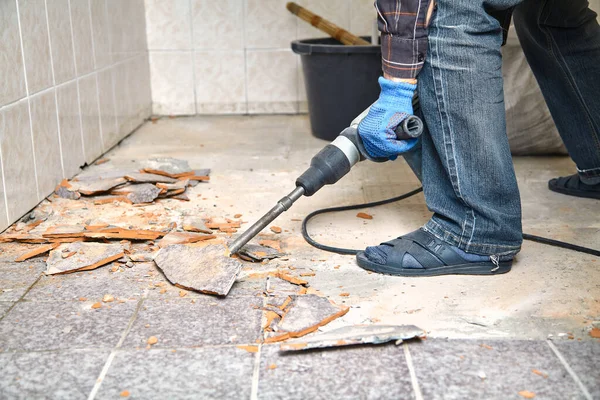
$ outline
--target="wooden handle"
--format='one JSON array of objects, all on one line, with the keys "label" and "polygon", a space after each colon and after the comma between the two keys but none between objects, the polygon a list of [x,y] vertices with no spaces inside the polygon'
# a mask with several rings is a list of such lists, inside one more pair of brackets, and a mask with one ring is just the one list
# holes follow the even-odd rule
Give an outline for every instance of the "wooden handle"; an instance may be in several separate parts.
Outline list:
[{"label": "wooden handle", "polygon": [[286,8],[293,14],[320,30],[326,33],[340,42],[345,45],[372,45],[367,41],[357,36],[356,36],[331,22],[317,15],[303,7],[293,2],[288,2]]}]

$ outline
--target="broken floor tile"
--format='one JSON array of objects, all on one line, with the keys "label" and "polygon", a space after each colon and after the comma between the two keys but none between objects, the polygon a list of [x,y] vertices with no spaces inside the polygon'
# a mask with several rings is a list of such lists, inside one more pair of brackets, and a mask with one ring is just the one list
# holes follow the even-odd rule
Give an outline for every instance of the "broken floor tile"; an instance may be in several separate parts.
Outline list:
[{"label": "broken floor tile", "polygon": [[122,195],[126,196],[128,200],[135,204],[144,203],[150,203],[154,201],[163,190],[154,185],[150,183],[143,183],[141,184],[129,184],[125,186],[112,190],[110,194],[118,195]]},{"label": "broken floor tile", "polygon": [[88,196],[105,193],[118,186],[123,184],[127,182],[126,178],[118,177],[120,178],[105,179],[94,181],[89,182],[85,181],[83,182],[73,182],[74,186],[79,193]]},{"label": "broken floor tile", "polygon": [[260,325],[262,313],[259,307],[262,302],[260,298],[248,296],[218,298],[207,296],[201,296],[193,299],[173,297],[167,299],[159,298],[150,298],[145,300],[124,343],[122,348],[146,348],[148,337],[155,336],[159,339],[152,349],[167,348],[196,347],[210,345],[253,344],[260,337]]},{"label": "broken floor tile", "polygon": [[82,348],[113,348],[119,341],[136,309],[137,301],[128,301],[124,303],[115,302],[97,309],[92,309],[90,303],[75,301],[53,301],[49,302],[31,301],[20,301],[0,322],[0,347],[5,351],[73,349]]},{"label": "broken floor tile", "polygon": [[47,262],[47,269],[45,273],[49,275],[67,273],[94,269],[118,259],[125,255],[122,244],[107,244],[79,242],[67,243],[63,244],[51,252]]},{"label": "broken floor tile", "polygon": [[278,258],[286,255],[272,248],[259,245],[251,244],[247,244],[237,253],[241,258],[247,261],[259,262],[264,260],[268,260]]},{"label": "broken floor tile", "polygon": [[69,350],[56,352],[8,353],[0,354],[0,362],[2,370],[2,377],[0,381],[0,392],[3,398],[15,398],[31,399],[52,398],[75,399],[87,398],[95,383],[111,350]]},{"label": "broken floor tile", "polygon": [[[259,371],[258,399],[288,399],[292,400],[333,398],[342,399],[414,399],[413,387],[402,347],[392,346],[361,346],[317,352],[308,352],[299,354],[279,352],[279,346],[267,345],[262,347]],[[277,368],[268,368],[274,364]]]},{"label": "broken floor tile", "polygon": [[[583,398],[576,384],[545,341],[515,340],[496,340],[484,339],[462,340],[429,339],[421,342],[416,342],[408,344],[416,374],[424,399],[520,399],[518,392],[525,390],[536,393],[536,398],[567,399]],[[534,369],[548,374],[548,379],[533,373]],[[482,372],[487,378],[482,381]]]},{"label": "broken floor tile", "polygon": [[212,230],[207,227],[206,226],[202,218],[194,216],[186,216],[183,221],[183,226],[182,226],[185,231],[194,232],[198,232],[202,233],[211,234]]},{"label": "broken floor tile", "polygon": [[176,244],[162,248],[156,256],[154,260],[170,282],[180,287],[191,290],[224,296],[228,293],[242,267],[239,261],[226,255],[227,249],[221,245],[210,245],[203,247],[197,247]]},{"label": "broken floor tile", "polygon": [[139,172],[133,172],[125,175],[125,179],[131,182],[140,183],[173,183],[177,182],[177,179],[168,177],[167,176],[149,173]]},{"label": "broken floor tile", "polygon": [[55,191],[56,195],[61,198],[73,200],[79,200],[81,196],[79,192],[71,190],[68,188],[58,185]]},{"label": "broken floor tile", "polygon": [[176,244],[189,244],[212,239],[216,239],[216,236],[202,233],[188,232],[169,232],[158,242],[158,246],[162,248],[165,247]]},{"label": "broken floor tile", "polygon": [[308,350],[309,349],[335,347],[365,344],[380,344],[394,341],[398,344],[405,340],[421,337],[425,336],[425,331],[415,326],[411,325],[397,326],[399,325],[356,325],[352,326],[348,326],[302,338],[288,341],[281,344],[280,349],[286,351]]},{"label": "broken floor tile", "polygon": [[14,260],[17,262],[23,262],[29,259],[45,253],[59,246],[59,243],[53,243],[49,244],[44,244],[39,246],[22,254]]},{"label": "broken floor tile", "polygon": [[154,349],[155,345],[150,351],[118,351],[96,397],[100,399],[119,399],[123,390],[130,392],[130,398],[149,399],[155,398],[186,399],[247,399],[251,397],[252,378],[255,360],[255,355],[233,347],[202,348],[192,349],[179,349],[175,352],[169,349]]},{"label": "broken floor tile", "polygon": [[143,171],[148,173],[152,173],[176,178],[188,175],[194,175],[194,171],[189,166],[188,161],[176,159],[169,157],[161,157],[147,160],[142,163]]},{"label": "broken floor tile", "polygon": [[269,343],[300,337],[312,332],[347,313],[350,308],[343,306],[338,306],[326,298],[315,295],[293,295],[289,296],[290,301],[282,305],[285,315],[276,324],[276,330],[275,334],[267,338],[264,342]]}]

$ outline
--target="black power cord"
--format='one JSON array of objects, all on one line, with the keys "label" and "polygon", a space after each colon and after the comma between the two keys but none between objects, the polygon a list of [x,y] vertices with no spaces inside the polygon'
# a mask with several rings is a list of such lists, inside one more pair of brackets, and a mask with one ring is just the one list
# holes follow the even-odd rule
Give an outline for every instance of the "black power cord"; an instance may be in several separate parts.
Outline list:
[{"label": "black power cord", "polygon": [[[393,198],[372,202],[347,206],[343,206],[321,209],[312,212],[305,217],[302,223],[302,234],[304,239],[311,245],[316,248],[333,253],[348,255],[354,255],[363,250],[349,249],[329,246],[316,242],[308,233],[307,226],[309,221],[316,216],[321,214],[359,209],[379,206],[403,200],[424,191],[422,187],[407,193]],[[543,237],[527,234],[523,234],[523,239],[575,251],[584,253],[600,257],[600,251],[593,249],[564,242]]]}]

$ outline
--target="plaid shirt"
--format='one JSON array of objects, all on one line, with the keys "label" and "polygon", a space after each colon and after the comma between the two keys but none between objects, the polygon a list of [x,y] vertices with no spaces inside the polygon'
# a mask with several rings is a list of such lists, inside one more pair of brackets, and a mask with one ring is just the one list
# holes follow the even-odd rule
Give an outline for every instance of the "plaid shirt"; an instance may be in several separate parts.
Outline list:
[{"label": "plaid shirt", "polygon": [[381,32],[382,56],[383,73],[393,77],[409,79],[416,78],[424,63],[428,44],[428,28],[425,24],[427,13],[431,0],[376,0],[375,5],[378,15],[378,25]]}]

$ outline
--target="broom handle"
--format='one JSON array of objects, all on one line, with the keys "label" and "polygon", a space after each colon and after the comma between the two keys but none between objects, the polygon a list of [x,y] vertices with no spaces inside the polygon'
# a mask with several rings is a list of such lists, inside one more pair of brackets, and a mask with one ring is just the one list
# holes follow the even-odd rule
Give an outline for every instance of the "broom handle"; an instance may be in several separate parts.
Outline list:
[{"label": "broom handle", "polygon": [[293,14],[297,16],[301,19],[309,23],[316,28],[321,30],[345,45],[372,45],[367,41],[357,36],[356,36],[331,22],[317,15],[303,7],[293,2],[288,2],[286,8]]}]

